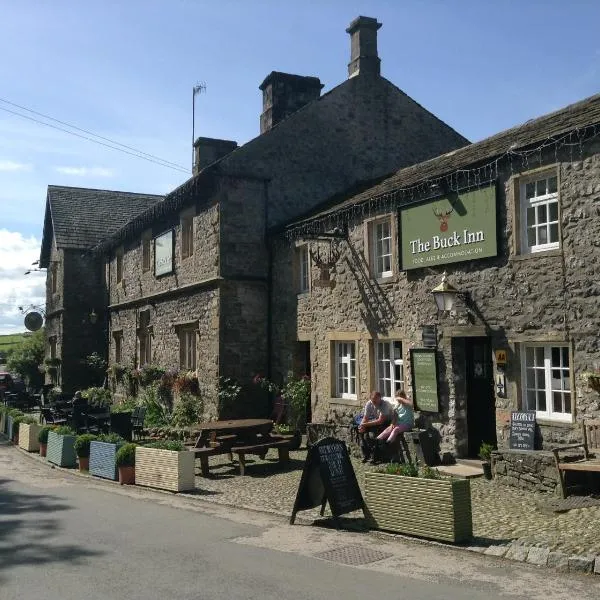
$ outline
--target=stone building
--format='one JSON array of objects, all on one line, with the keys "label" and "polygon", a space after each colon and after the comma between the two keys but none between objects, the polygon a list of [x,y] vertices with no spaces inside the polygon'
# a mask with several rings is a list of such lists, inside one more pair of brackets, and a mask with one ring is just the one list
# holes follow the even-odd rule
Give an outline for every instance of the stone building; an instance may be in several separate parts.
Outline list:
[{"label": "stone building", "polygon": [[236,141],[202,138],[196,140],[194,177],[97,245],[95,255],[105,260],[108,295],[107,317],[110,324],[110,362],[137,367],[152,363],[163,367],[197,371],[208,417],[215,414],[219,376],[234,377],[244,385],[259,371],[267,374],[272,353],[269,313],[280,291],[278,280],[271,275],[272,255],[266,242],[268,230],[295,218],[350,187],[374,181],[400,168],[467,145],[468,141],[380,75],[380,61],[377,50],[377,32],[381,25],[374,19],[360,16],[350,24],[351,52],[348,79],[322,96],[320,79],[272,71],[261,84],[263,103],[259,136],[238,148]]},{"label": "stone building", "polygon": [[[336,197],[310,213],[270,232],[273,292],[271,307],[271,369],[275,379],[309,360],[312,383],[312,417],[315,422],[347,425],[366,400],[369,390],[378,389],[389,398],[397,388],[405,388],[415,396],[422,420],[438,429],[442,450],[460,457],[476,456],[482,441],[507,445],[510,410],[535,410],[541,436],[538,447],[579,439],[581,419],[600,416],[600,396],[588,386],[587,373],[600,369],[600,94],[484,140],[400,170],[368,189]],[[437,308],[433,292],[445,289],[454,303]]]},{"label": "stone building", "polygon": [[119,229],[140,212],[162,200],[162,196],[48,185],[41,251],[39,264],[41,268],[47,269],[45,318],[46,358],[55,360],[58,366],[55,381],[68,394],[81,387],[87,387],[88,380],[80,362],[95,351],[105,356],[107,324],[105,320],[106,293],[102,276],[102,262],[90,252],[99,242]]}]

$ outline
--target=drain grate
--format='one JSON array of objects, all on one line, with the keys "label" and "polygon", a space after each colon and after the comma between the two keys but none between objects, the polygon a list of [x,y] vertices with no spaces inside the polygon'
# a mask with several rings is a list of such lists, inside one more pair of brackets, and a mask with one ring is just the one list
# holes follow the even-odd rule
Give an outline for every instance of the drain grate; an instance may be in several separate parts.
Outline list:
[{"label": "drain grate", "polygon": [[321,559],[348,565],[364,565],[385,559],[393,556],[392,554],[360,546],[345,546],[317,553],[314,556]]}]

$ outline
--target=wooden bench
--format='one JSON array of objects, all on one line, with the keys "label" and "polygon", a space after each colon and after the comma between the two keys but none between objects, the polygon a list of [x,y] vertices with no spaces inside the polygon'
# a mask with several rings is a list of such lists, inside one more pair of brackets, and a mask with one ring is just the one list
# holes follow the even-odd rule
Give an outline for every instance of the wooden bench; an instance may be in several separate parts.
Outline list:
[{"label": "wooden bench", "polygon": [[271,448],[276,448],[278,451],[278,459],[280,463],[289,461],[289,454],[290,440],[286,439],[281,439],[273,438],[269,440],[246,446],[234,446],[230,450],[238,456],[240,475],[245,475],[245,470],[246,464],[245,459],[246,455],[258,455],[261,459],[265,458],[267,451]]},{"label": "wooden bench", "polygon": [[236,435],[227,435],[217,436],[214,432],[207,438],[202,432],[198,437],[195,446],[189,449],[193,451],[196,459],[200,459],[201,467],[201,473],[206,478],[209,474],[209,464],[208,460],[210,456],[229,454],[230,460],[233,461],[233,456],[231,450],[231,445],[236,439]]},{"label": "wooden bench", "polygon": [[[565,471],[596,472],[600,473],[600,420],[585,420],[582,424],[582,430],[583,442],[575,444],[563,445],[553,449],[552,450],[559,477],[562,497],[565,498],[567,494],[567,490],[565,480]],[[569,450],[578,449],[583,448],[583,459],[573,455],[560,457],[560,453]],[[594,452],[590,453],[591,448]]]}]

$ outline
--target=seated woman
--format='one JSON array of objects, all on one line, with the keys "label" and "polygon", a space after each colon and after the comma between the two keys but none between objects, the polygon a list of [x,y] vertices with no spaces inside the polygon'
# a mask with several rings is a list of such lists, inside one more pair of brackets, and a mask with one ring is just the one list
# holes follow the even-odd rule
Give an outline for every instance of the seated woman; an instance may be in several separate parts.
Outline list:
[{"label": "seated woman", "polygon": [[392,423],[376,438],[379,440],[385,440],[389,443],[392,443],[400,433],[411,430],[414,426],[414,412],[412,400],[408,398],[404,391],[399,390],[396,392],[395,401],[397,402],[392,419]]}]

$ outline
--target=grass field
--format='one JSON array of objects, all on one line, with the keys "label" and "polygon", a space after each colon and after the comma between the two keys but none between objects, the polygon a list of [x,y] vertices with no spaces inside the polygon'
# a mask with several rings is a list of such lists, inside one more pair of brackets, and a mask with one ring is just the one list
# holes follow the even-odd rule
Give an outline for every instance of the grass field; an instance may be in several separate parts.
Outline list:
[{"label": "grass field", "polygon": [[18,346],[23,340],[26,337],[31,334],[24,333],[22,334],[0,335],[0,352],[5,351],[11,348]]}]

